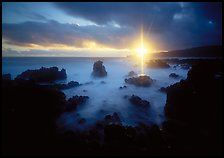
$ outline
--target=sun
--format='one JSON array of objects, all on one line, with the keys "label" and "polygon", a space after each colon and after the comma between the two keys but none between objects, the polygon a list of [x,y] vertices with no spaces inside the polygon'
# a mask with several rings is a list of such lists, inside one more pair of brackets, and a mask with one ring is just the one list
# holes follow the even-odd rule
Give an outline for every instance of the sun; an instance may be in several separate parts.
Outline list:
[{"label": "sun", "polygon": [[141,33],[140,42],[140,46],[136,49],[137,55],[143,58],[143,57],[147,52],[147,50],[144,46],[143,32],[143,29],[141,29]]},{"label": "sun", "polygon": [[144,55],[147,51],[147,49],[143,47],[140,47],[136,49],[137,52],[140,57],[144,56]]}]

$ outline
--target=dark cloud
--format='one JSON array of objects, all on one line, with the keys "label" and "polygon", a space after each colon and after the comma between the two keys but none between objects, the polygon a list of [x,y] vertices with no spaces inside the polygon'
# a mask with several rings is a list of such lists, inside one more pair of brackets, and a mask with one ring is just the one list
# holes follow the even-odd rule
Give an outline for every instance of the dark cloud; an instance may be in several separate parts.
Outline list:
[{"label": "dark cloud", "polygon": [[164,3],[153,2],[149,3],[145,2],[139,3],[135,2],[123,3],[112,3],[114,2],[108,3],[109,2],[101,3],[92,2],[86,3],[76,3],[68,2],[66,3],[55,3],[56,6],[68,14],[75,17],[80,17],[91,21],[96,23],[100,25],[107,24],[111,22],[115,22],[123,26],[128,26],[139,27],[143,23],[146,27],[150,27],[151,23],[154,22],[154,28],[153,26],[154,31],[164,31],[165,29],[170,23],[174,14],[181,11],[181,6],[177,3]]},{"label": "dark cloud", "polygon": [[[135,40],[139,33],[139,28],[143,23],[145,36],[148,36],[150,40],[156,43],[158,47],[157,49],[178,49],[204,45],[221,44],[222,42],[222,7],[221,3],[180,3],[174,2],[166,3],[162,2],[138,3],[111,3],[113,2],[97,3],[88,2],[86,3],[53,3],[55,6],[69,15],[78,18],[83,18],[93,22],[98,25],[79,26],[74,24],[63,24],[58,21],[51,21],[38,13],[34,13],[30,12],[28,16],[32,19],[38,19],[43,21],[41,22],[27,21],[27,22],[15,24],[2,23],[3,38],[10,44],[26,46],[30,44],[46,45],[53,44],[61,44],[79,47],[86,47],[82,44],[86,41],[95,41],[100,44],[115,48],[130,48],[133,40]],[[118,23],[119,27],[114,26]]]},{"label": "dark cloud", "polygon": [[3,40],[4,38],[7,42],[5,43],[23,46],[27,46],[30,44],[36,44],[46,46],[52,44],[62,44],[72,46],[81,47],[85,47],[84,42],[87,41],[94,41],[100,44],[117,48],[123,48],[128,45],[124,41],[124,39],[129,39],[131,33],[135,32],[129,28],[117,28],[109,25],[104,27],[92,25],[88,26],[80,26],[72,24],[62,24],[55,21],[49,21],[47,22],[27,22],[16,24],[2,24],[3,36]]}]

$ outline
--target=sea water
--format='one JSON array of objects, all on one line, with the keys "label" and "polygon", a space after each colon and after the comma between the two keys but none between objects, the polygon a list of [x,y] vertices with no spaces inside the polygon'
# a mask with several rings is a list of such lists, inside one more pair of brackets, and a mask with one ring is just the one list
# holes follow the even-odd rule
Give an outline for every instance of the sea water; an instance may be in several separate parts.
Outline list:
[{"label": "sea water", "polygon": [[[80,105],[76,111],[72,112],[66,112],[62,113],[57,122],[59,128],[66,130],[86,129],[100,120],[104,119],[105,115],[117,112],[121,120],[123,125],[130,125],[134,126],[140,123],[150,124],[155,123],[160,126],[165,119],[164,112],[164,108],[166,101],[166,93],[160,91],[160,87],[166,87],[175,83],[183,79],[186,79],[188,70],[182,69],[179,65],[175,68],[170,64],[171,68],[150,68],[144,67],[144,74],[149,75],[154,81],[150,87],[138,87],[134,85],[130,85],[125,83],[125,79],[130,71],[133,71],[140,75],[141,71],[139,60],[131,60],[127,58],[91,58],[69,57],[28,57],[12,58],[2,58],[2,74],[10,73],[13,79],[14,78],[27,69],[38,69],[42,67],[49,67],[56,66],[60,69],[66,69],[67,76],[67,80],[56,81],[59,83],[67,83],[70,81],[76,81],[83,85],[62,91],[66,94],[66,99],[76,95],[89,96],[88,100],[85,105]],[[98,60],[102,60],[108,74],[106,77],[98,78],[92,76],[93,63]],[[130,103],[128,99],[132,95],[136,95],[150,102],[150,108],[146,109],[142,109]],[[77,118],[85,118],[86,122],[84,124],[80,124],[77,122]],[[170,78],[169,73],[177,73],[180,77],[178,78]],[[124,86],[126,84],[127,88],[120,89],[119,87]]]}]

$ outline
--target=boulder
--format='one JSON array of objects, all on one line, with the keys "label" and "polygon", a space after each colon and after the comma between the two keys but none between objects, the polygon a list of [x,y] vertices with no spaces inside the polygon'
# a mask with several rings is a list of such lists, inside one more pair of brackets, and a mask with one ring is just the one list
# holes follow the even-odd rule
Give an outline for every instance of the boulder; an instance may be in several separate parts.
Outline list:
[{"label": "boulder", "polygon": [[143,100],[139,97],[134,95],[133,94],[129,100],[131,103],[139,107],[146,108],[150,107],[150,102],[146,101],[147,100]]},{"label": "boulder", "polygon": [[141,86],[146,87],[150,86],[153,82],[153,81],[149,76],[145,75],[141,75],[141,76],[129,78],[124,80],[126,81],[125,82],[129,84],[133,84],[137,86]]},{"label": "boulder", "polygon": [[96,61],[93,66],[93,70],[92,75],[96,77],[102,77],[107,76],[107,71],[105,70],[105,66],[104,66],[102,61]]}]

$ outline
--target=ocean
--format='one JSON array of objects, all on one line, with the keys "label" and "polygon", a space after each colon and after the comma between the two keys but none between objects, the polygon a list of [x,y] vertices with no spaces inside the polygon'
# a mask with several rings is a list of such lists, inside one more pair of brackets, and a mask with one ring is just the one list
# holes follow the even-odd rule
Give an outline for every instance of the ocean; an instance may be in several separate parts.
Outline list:
[{"label": "ocean", "polygon": [[[108,114],[118,113],[123,125],[129,125],[134,126],[140,123],[150,124],[154,123],[160,126],[162,122],[166,119],[164,115],[164,108],[166,101],[166,93],[160,91],[160,87],[166,87],[180,81],[182,79],[186,79],[188,70],[182,69],[178,65],[175,69],[170,63],[171,68],[148,68],[144,67],[144,74],[149,75],[155,82],[149,87],[139,87],[132,85],[126,84],[124,80],[130,71],[134,71],[139,75],[141,71],[139,60],[133,60],[126,58],[95,58],[73,57],[20,57],[16,58],[10,57],[2,57],[2,74],[10,73],[13,79],[14,78],[27,69],[38,69],[42,67],[49,67],[56,66],[60,69],[66,69],[67,76],[67,80],[56,81],[59,83],[67,83],[70,81],[76,81],[84,85],[66,90],[63,90],[67,99],[76,95],[82,95],[89,96],[89,99],[86,104],[78,107],[77,111],[73,112],[64,112],[58,119],[57,124],[60,130],[85,130],[104,118]],[[129,96],[136,95],[145,100],[149,101],[151,105],[149,109],[142,110],[131,104],[129,100],[123,96]],[[108,74],[106,77],[100,78],[96,78],[92,77],[93,63],[98,60],[102,60]],[[179,75],[179,78],[170,78],[169,73],[175,73]],[[85,118],[86,122],[83,124],[79,124],[77,120],[79,118]],[[119,87],[126,85],[127,89],[119,89]],[[104,84],[100,81],[106,82]]]}]

